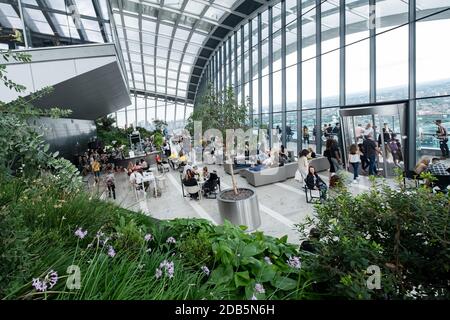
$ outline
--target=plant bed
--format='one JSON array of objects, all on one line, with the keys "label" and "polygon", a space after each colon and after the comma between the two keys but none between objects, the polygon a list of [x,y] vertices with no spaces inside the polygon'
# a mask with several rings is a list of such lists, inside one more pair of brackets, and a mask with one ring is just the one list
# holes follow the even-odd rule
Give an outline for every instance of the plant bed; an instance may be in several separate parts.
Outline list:
[{"label": "plant bed", "polygon": [[232,189],[223,190],[217,197],[219,210],[222,222],[223,223],[226,219],[235,225],[243,225],[247,226],[249,231],[255,230],[261,225],[261,221],[257,196],[253,190],[245,188],[236,188],[237,193]]}]

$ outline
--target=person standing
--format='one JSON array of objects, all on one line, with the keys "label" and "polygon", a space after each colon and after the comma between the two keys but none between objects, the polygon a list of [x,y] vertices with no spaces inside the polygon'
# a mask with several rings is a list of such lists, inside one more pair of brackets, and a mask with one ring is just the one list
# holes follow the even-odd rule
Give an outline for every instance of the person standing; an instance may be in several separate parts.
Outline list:
[{"label": "person standing", "polygon": [[307,126],[304,126],[303,129],[303,137],[304,143],[307,145],[305,146],[309,146],[310,141],[309,138],[309,130]]},{"label": "person standing", "polygon": [[353,170],[354,178],[353,183],[358,183],[359,177],[358,171],[359,169],[359,165],[361,161],[360,154],[358,147],[356,144],[352,144],[350,147],[348,158],[348,167],[352,166]]},{"label": "person standing", "polygon": [[369,133],[366,137],[368,137],[364,140],[363,145],[364,153],[367,158],[369,161],[369,175],[377,175],[376,160],[377,153],[379,153],[379,149],[376,142],[375,142],[373,137],[373,133]]},{"label": "person standing", "polygon": [[442,153],[442,157],[446,158],[449,157],[448,137],[448,133],[446,128],[442,125],[442,120],[436,120],[435,123],[436,124],[438,128],[437,133],[437,137],[439,140],[440,148]]},{"label": "person standing", "polygon": [[92,165],[92,169],[94,176],[95,182],[97,183],[99,182],[101,167],[101,165],[97,158],[94,158]]},{"label": "person standing", "polygon": [[106,176],[105,180],[109,195],[109,198],[111,198],[111,194],[112,196],[115,201],[116,197],[115,188],[115,183],[114,170],[110,167],[109,166],[108,172]]}]

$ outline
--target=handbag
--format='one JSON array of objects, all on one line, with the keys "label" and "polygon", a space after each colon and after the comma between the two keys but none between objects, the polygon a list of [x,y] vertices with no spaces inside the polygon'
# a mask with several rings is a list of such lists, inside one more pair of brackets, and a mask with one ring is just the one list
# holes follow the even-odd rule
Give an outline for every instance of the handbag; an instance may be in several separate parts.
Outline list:
[{"label": "handbag", "polygon": [[295,176],[294,179],[299,182],[300,182],[304,179],[303,178],[299,170],[296,170]]}]

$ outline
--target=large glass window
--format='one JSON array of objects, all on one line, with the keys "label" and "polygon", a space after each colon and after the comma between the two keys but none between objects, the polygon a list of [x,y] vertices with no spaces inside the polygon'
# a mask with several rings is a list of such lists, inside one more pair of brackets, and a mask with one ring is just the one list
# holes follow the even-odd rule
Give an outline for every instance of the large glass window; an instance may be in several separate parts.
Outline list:
[{"label": "large glass window", "polygon": [[293,65],[293,66],[287,68],[286,71],[286,77],[287,81],[286,86],[286,99],[287,103],[286,110],[288,111],[292,110],[296,110],[298,109],[297,98],[297,65]]},{"label": "large glass window", "polygon": [[282,111],[282,86],[281,75],[281,71],[278,71],[273,73],[273,112],[278,112]]},{"label": "large glass window", "polygon": [[376,37],[376,49],[377,69],[376,73],[377,83],[377,101],[384,101],[406,99],[408,98],[408,26],[404,26],[378,35]]},{"label": "large glass window", "polygon": [[309,134],[309,139],[305,139],[305,137],[303,137],[302,146],[302,148],[312,148],[315,152],[316,148],[316,141],[318,138],[320,142],[321,141],[320,136],[320,131],[318,135],[316,133],[316,111],[314,110],[303,110],[302,113],[302,127],[301,125],[303,132],[306,129]]},{"label": "large glass window", "polygon": [[304,109],[315,108],[316,104],[316,58],[309,60],[302,63],[302,108]]},{"label": "large glass window", "polygon": [[[369,103],[370,83],[370,43],[368,39],[347,46],[346,51],[346,102],[348,105],[365,103]],[[358,37],[357,33],[354,37]]]},{"label": "large glass window", "polygon": [[450,130],[450,98],[446,97],[444,98],[440,98],[417,100],[417,115],[416,119],[417,127],[417,138],[416,142],[417,148],[417,160],[424,156],[442,156],[440,148],[440,143],[436,136],[438,128],[435,124],[435,120],[442,120],[442,123],[447,130]]},{"label": "large glass window", "polygon": [[450,9],[444,12],[419,21],[416,26],[417,38],[416,37],[417,63],[417,97],[426,97],[449,94],[450,92],[450,65],[449,61],[450,41],[447,40],[450,29]]}]

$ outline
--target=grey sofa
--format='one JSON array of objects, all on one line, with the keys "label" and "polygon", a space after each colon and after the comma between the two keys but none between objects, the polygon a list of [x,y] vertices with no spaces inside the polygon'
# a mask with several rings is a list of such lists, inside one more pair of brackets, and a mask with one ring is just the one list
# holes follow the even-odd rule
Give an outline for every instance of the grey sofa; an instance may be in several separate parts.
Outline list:
[{"label": "grey sofa", "polygon": [[[239,164],[237,165],[233,164],[233,167],[234,174],[238,174],[241,171],[249,168],[250,166],[250,164]],[[231,167],[232,165],[227,163],[224,163],[224,171],[229,174],[231,175]]]},{"label": "grey sofa", "polygon": [[325,157],[319,156],[321,157],[319,157],[309,160],[309,164],[315,168],[316,172],[320,172],[325,171],[330,169],[330,165],[328,159]]},{"label": "grey sofa", "polygon": [[[255,172],[248,169],[240,170],[239,175],[245,178],[249,184],[255,187],[274,183],[284,181],[291,178],[294,178],[298,167],[298,162],[292,162],[288,163],[281,167],[276,167],[264,169],[260,171]],[[314,166],[317,172],[328,170],[330,166],[327,158],[323,157],[321,157],[310,160],[310,165]]]}]

